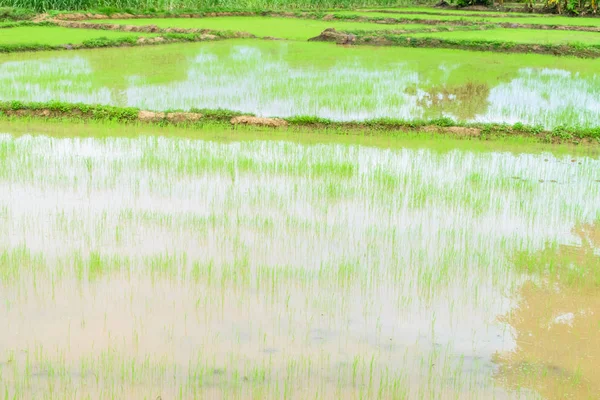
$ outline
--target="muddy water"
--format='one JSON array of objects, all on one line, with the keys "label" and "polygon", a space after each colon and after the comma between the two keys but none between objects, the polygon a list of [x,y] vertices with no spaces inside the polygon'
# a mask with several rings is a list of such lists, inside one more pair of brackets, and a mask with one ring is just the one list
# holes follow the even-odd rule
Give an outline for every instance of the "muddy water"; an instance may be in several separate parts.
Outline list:
[{"label": "muddy water", "polygon": [[[527,313],[532,282],[543,283],[544,275],[527,271],[523,254],[554,259],[549,244],[558,244],[595,260],[595,246],[579,235],[578,220],[591,225],[600,213],[600,161],[594,157],[532,153],[437,151],[427,148],[382,149],[346,144],[306,144],[272,141],[220,142],[145,136],[134,138],[55,138],[43,136],[15,136],[7,132],[0,139],[0,316],[5,325],[0,332],[0,384],[18,398],[145,397],[282,398],[538,398],[552,388],[530,379],[528,365],[553,365],[568,375],[575,365],[597,363],[597,353],[570,350],[570,358],[549,361],[525,346],[520,313]],[[563,305],[552,318],[579,326],[578,341],[565,337],[565,343],[579,348],[599,315],[587,312],[579,298],[598,298],[595,285],[584,287],[571,280],[567,291],[543,292]],[[597,387],[579,386],[586,394]],[[558,301],[567,295],[573,303]]]},{"label": "muddy water", "polygon": [[523,285],[518,291],[519,303],[516,309],[500,319],[511,325],[515,332],[516,346],[513,351],[497,354],[495,359],[501,366],[496,377],[506,387],[530,387],[549,399],[562,399],[566,398],[591,399],[600,397],[600,385],[597,378],[597,370],[600,352],[600,221],[590,224],[577,224],[571,232],[579,239],[579,245],[548,246],[530,256],[528,262],[544,264],[551,260],[554,270],[551,274],[543,273],[536,279]]},{"label": "muddy water", "polygon": [[310,115],[340,120],[360,120],[385,117],[410,120],[447,117],[460,121],[496,122],[513,124],[518,122],[552,128],[560,125],[594,127],[600,125],[600,81],[597,73],[600,61],[533,55],[510,55],[459,51],[361,47],[347,48],[321,43],[281,42],[265,42],[248,40],[200,44],[174,45],[146,48],[24,54],[0,56],[0,100],[80,102],[132,106],[156,110],[202,108],[226,108],[268,116]]}]

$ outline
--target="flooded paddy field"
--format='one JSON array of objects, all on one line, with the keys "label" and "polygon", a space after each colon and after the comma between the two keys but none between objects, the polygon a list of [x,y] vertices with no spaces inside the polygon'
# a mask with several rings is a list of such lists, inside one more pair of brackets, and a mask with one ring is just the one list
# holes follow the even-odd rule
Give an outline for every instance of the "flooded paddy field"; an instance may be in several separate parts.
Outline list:
[{"label": "flooded paddy field", "polygon": [[530,15],[518,14],[515,16],[489,16],[489,12],[484,16],[477,13],[472,13],[466,14],[463,12],[445,15],[442,11],[439,15],[434,15],[427,13],[420,14],[410,13],[404,14],[395,12],[351,11],[337,11],[332,14],[349,17],[350,16],[361,16],[375,18],[390,18],[420,20],[438,20],[442,23],[446,21],[472,21],[475,23],[487,22],[488,23],[499,23],[503,22],[507,23],[524,24],[553,25],[576,26],[587,26],[596,27],[600,26],[600,19],[593,17],[587,17],[575,18],[563,16],[547,15]]},{"label": "flooded paddy field", "polygon": [[457,40],[477,40],[500,41],[510,43],[554,44],[578,43],[595,44],[600,44],[600,32],[556,31],[539,30],[531,29],[492,29],[488,30],[468,31],[418,33],[410,34],[411,37],[426,37]]},{"label": "flooded paddy field", "polygon": [[94,20],[89,22],[129,25],[153,25],[163,28],[208,29],[241,31],[246,32],[262,37],[274,37],[284,39],[305,41],[320,34],[324,29],[333,28],[341,31],[362,30],[384,31],[389,30],[420,30],[431,29],[429,25],[411,24],[394,24],[388,25],[364,22],[328,21],[306,19],[267,17],[215,17],[213,18],[160,18],[152,19],[148,18],[132,19],[126,19]]},{"label": "flooded paddy field", "polygon": [[135,33],[108,31],[102,31],[90,29],[71,29],[60,27],[43,27],[30,26],[24,27],[4,28],[0,30],[0,45],[20,45],[33,43],[45,45],[79,44],[87,40],[102,38],[116,39],[119,38],[135,38],[144,36],[151,37],[157,35],[146,33]]},{"label": "flooded paddy field", "polygon": [[[594,26],[596,19],[513,15],[407,8],[395,12],[335,11],[349,20],[318,14],[285,14],[290,18],[229,16],[202,18],[159,18],[95,19],[104,29],[80,29],[99,16],[46,14],[16,27],[0,29],[0,54],[0,399],[599,399],[600,349],[600,61],[596,59],[438,49],[363,46],[306,41],[329,27],[344,32],[405,30],[411,35],[460,41],[493,40],[501,45],[524,43],[594,47],[599,33],[488,26],[500,22]],[[414,19],[414,23],[372,23],[351,15]],[[148,35],[115,24],[155,26]],[[243,39],[242,31],[279,40]],[[211,33],[167,30],[163,28],[212,29]],[[29,52],[52,46],[64,50]],[[441,21],[421,25],[417,18]]]},{"label": "flooded paddy field", "polygon": [[221,108],[253,113],[262,116],[315,116],[344,121],[380,118],[393,118],[409,120],[447,118],[457,121],[519,123],[551,129],[560,126],[597,127],[600,121],[598,61],[535,55],[515,55],[435,49],[374,48],[365,46],[345,47],[330,44],[250,40],[233,40],[212,43],[184,44],[161,46],[0,55],[0,101],[53,101],[138,107],[153,110]]},{"label": "flooded paddy field", "polygon": [[354,11],[361,15],[369,15],[366,13],[381,13],[392,14],[396,13],[400,14],[405,13],[410,13],[430,15],[454,15],[466,17],[481,17],[485,16],[504,17],[542,17],[542,14],[533,14],[524,12],[520,13],[515,11],[508,13],[510,12],[495,11],[492,9],[481,11],[470,11],[462,9],[422,7],[375,7],[371,8],[361,8]]},{"label": "flooded paddy field", "polygon": [[600,360],[600,346],[590,338],[600,333],[598,290],[600,286],[600,162],[597,149],[511,143],[494,145],[418,138],[347,138],[210,126],[198,129],[138,127],[113,124],[71,124],[0,121],[0,316],[5,323],[0,333],[0,390],[9,398],[394,398],[551,398],[594,398],[600,391],[594,372]]}]

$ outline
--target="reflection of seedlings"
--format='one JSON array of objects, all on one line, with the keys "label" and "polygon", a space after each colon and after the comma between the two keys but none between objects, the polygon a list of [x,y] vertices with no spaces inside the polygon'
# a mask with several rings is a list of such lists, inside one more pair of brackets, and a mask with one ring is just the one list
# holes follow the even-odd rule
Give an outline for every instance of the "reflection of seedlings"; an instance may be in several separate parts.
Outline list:
[{"label": "reflection of seedlings", "polygon": [[422,106],[430,112],[456,115],[461,120],[467,120],[474,119],[476,115],[484,113],[487,106],[490,89],[488,85],[483,83],[467,82],[466,84],[454,86],[435,86],[425,90],[418,101],[418,105]]}]

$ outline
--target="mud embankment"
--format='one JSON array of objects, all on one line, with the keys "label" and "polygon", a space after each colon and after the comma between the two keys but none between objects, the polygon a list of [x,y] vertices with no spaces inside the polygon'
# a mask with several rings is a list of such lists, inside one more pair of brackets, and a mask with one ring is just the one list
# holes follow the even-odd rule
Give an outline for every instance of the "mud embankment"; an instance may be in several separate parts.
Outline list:
[{"label": "mud embankment", "polygon": [[337,31],[333,28],[328,28],[319,35],[308,40],[312,41],[331,42],[343,45],[359,45],[392,46],[420,48],[437,48],[510,53],[532,53],[559,56],[572,56],[582,58],[600,58],[600,45],[592,45],[548,44],[542,45],[521,43],[499,42],[480,40],[456,40],[432,38],[410,37],[410,35],[370,34],[361,35]]}]

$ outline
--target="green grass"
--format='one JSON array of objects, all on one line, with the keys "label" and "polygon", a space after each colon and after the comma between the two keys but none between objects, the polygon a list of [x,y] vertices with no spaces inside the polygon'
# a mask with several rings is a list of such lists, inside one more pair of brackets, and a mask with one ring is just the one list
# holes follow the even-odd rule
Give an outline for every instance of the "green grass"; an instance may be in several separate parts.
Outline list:
[{"label": "green grass", "polygon": [[549,25],[582,26],[600,27],[600,18],[571,17],[544,15],[545,16],[513,17],[482,17],[475,14],[438,15],[424,14],[405,14],[376,12],[354,11],[336,11],[332,14],[346,17],[355,16],[360,16],[374,18],[391,18],[400,19],[421,20],[458,21],[463,21],[477,23],[499,23],[504,22],[508,23],[523,24]]},{"label": "green grass", "polygon": [[96,20],[92,22],[118,24],[141,25],[155,25],[162,28],[176,27],[189,29],[196,28],[241,31],[248,32],[260,37],[267,36],[295,40],[305,40],[318,35],[327,28],[335,28],[339,30],[380,30],[403,29],[410,30],[427,29],[431,28],[424,25],[385,25],[373,23],[346,22],[340,21],[326,21],[305,19],[266,17],[218,17],[214,18],[200,18],[196,19],[182,18],[133,19],[121,20]]},{"label": "green grass", "polygon": [[0,0],[0,7],[8,7],[34,9],[39,11],[56,10],[86,10],[102,8],[110,8],[123,10],[130,9],[136,10],[165,9],[224,9],[318,9],[343,8],[382,5],[390,6],[395,5],[407,5],[413,2],[406,0],[323,0],[318,3],[310,0],[260,0],[244,0],[240,1],[228,0],[213,0],[200,2],[193,0],[175,0],[168,2],[161,0]]},{"label": "green grass", "polygon": [[0,30],[0,45],[16,45],[33,44],[48,45],[79,44],[88,40],[102,38],[114,39],[123,38],[133,38],[143,36],[156,36],[155,34],[133,33],[109,31],[78,29],[72,29],[60,27],[18,27],[16,28],[8,28]]},{"label": "green grass", "polygon": [[527,24],[549,25],[562,26],[560,25],[569,26],[581,26],[600,27],[600,19],[596,18],[574,17],[544,15],[546,16],[542,16],[523,18],[500,18],[494,19],[494,21],[503,22]]},{"label": "green grass", "polygon": [[558,31],[554,31],[527,29],[492,29],[490,30],[464,31],[458,31],[438,33],[420,33],[410,34],[411,37],[424,37],[445,39],[458,40],[485,40],[515,43],[542,44],[557,44],[580,43],[600,45],[600,33],[592,32]]},{"label": "green grass", "polygon": [[[401,149],[405,148],[418,149],[424,147],[437,152],[446,153],[457,150],[472,151],[488,151],[507,152],[517,154],[525,152],[536,153],[551,152],[557,155],[570,155],[600,157],[600,147],[575,145],[567,143],[544,143],[534,137],[510,135],[496,137],[492,140],[468,140],[450,135],[420,132],[415,129],[390,130],[381,134],[375,134],[366,127],[362,130],[349,131],[331,126],[312,127],[292,126],[286,130],[268,129],[251,126],[239,126],[234,129],[228,124],[211,120],[195,126],[155,125],[132,123],[124,123],[125,119],[116,115],[109,119],[102,118],[83,120],[65,118],[44,120],[33,118],[8,118],[0,116],[0,132],[11,132],[17,136],[26,135],[34,131],[40,134],[58,138],[133,138],[149,135],[184,139],[228,142],[261,140],[284,141],[308,145],[323,144],[351,144],[383,149]],[[134,112],[132,119],[138,114]]]},{"label": "green grass", "polygon": [[10,21],[25,20],[29,20],[35,17],[37,13],[31,9],[23,8],[1,7],[0,5],[0,21]]},{"label": "green grass", "polygon": [[[579,144],[583,140],[594,148],[600,143],[600,128],[590,129],[560,127],[547,132],[538,126],[526,126],[520,123],[514,125],[487,123],[458,123],[446,118],[427,120],[412,119],[406,120],[387,118],[341,122],[318,117],[302,116],[283,118],[292,128],[303,128],[329,131],[330,133],[359,135],[364,134],[390,136],[416,134],[426,136],[430,134],[462,137],[459,128],[474,129],[478,130],[478,134],[467,138],[477,140],[504,139],[508,137],[523,137],[542,142],[565,143],[574,142]],[[0,116],[9,120],[23,118],[73,121],[109,121],[125,123],[142,124],[137,116],[141,109],[130,107],[119,107],[55,102],[41,103],[25,103],[15,101],[11,102],[0,102]],[[153,121],[153,125],[184,125],[201,127],[215,123],[231,127],[230,118],[244,114],[239,112],[225,109],[194,109],[188,110],[176,110],[200,114],[200,120],[173,122],[164,116]],[[42,110],[48,114],[40,116]]]},{"label": "green grass", "polygon": [[455,9],[449,9],[429,7],[424,6],[422,7],[384,7],[380,8],[376,7],[361,9],[356,10],[360,12],[374,12],[392,14],[402,14],[403,12],[418,13],[430,15],[448,15],[467,16],[480,17],[483,15],[492,15],[500,17],[504,16],[509,17],[513,15],[519,16],[534,17],[538,15],[526,13],[518,13],[512,12],[510,13],[492,10],[494,9],[479,11],[470,11]]},{"label": "green grass", "polygon": [[[467,21],[480,22],[484,20],[492,20],[491,18],[487,19],[479,17],[467,15],[443,15],[421,14],[414,14],[410,13],[406,14],[398,13],[373,12],[369,11],[350,11],[345,10],[337,11],[331,11],[332,14],[346,17],[350,17],[354,16],[359,17],[365,17],[381,19],[385,18],[402,19],[417,20],[421,19],[425,20],[448,21],[459,21],[463,20]],[[496,18],[493,19],[495,22]]]}]

